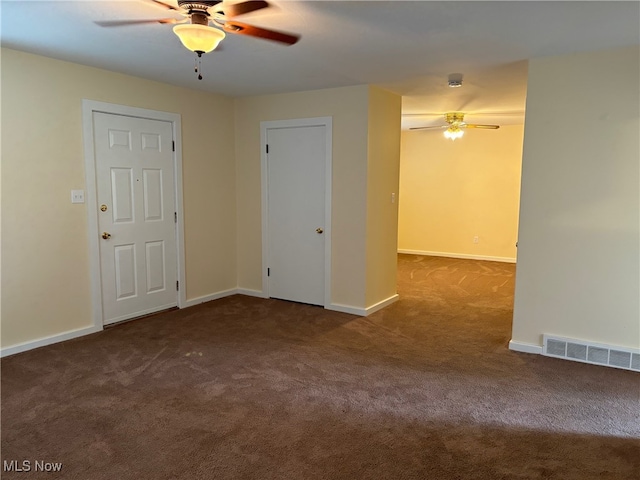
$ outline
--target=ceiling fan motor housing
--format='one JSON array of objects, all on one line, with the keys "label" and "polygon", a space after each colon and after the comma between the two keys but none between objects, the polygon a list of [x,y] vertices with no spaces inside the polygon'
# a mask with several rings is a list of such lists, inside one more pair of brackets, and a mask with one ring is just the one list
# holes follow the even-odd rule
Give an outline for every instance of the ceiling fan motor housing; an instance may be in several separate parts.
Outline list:
[{"label": "ceiling fan motor housing", "polygon": [[450,113],[446,113],[445,116],[445,121],[450,124],[460,124],[464,122],[464,113],[458,112],[452,112]]},{"label": "ceiling fan motor housing", "polygon": [[183,9],[188,11],[190,13],[196,12],[200,12],[207,13],[208,9],[220,3],[223,0],[202,0],[198,1],[188,0],[178,0],[178,6]]}]

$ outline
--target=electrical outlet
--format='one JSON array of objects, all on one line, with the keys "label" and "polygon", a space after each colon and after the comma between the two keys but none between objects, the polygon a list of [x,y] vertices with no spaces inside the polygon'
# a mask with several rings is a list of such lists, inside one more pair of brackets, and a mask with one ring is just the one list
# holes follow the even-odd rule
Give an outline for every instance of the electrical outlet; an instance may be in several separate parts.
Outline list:
[{"label": "electrical outlet", "polygon": [[478,244],[479,242],[479,235],[478,237],[477,235],[473,237],[473,242],[474,244]]},{"label": "electrical outlet", "polygon": [[71,203],[75,203],[80,204],[84,203],[84,190],[72,190],[71,193]]}]

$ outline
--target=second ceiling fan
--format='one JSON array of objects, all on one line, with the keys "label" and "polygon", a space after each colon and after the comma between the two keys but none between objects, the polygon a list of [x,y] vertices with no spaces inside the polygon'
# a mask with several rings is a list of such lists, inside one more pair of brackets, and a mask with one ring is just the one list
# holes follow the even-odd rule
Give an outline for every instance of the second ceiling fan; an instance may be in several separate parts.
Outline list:
[{"label": "second ceiling fan", "polygon": [[465,123],[464,118],[465,114],[461,112],[449,112],[444,114],[446,124],[439,126],[411,127],[410,130],[440,130],[445,129],[444,136],[453,140],[454,140],[463,136],[464,132],[464,129],[470,128],[483,129],[490,129],[494,130],[500,128],[500,125],[475,124]]}]

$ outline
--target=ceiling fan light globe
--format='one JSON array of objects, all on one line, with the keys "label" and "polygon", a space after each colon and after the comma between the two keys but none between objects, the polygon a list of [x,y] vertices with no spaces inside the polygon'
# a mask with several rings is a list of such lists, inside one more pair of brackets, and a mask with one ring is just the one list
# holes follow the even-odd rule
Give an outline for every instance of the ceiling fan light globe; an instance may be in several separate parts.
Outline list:
[{"label": "ceiling fan light globe", "polygon": [[225,38],[225,33],[219,29],[203,25],[193,24],[185,24],[183,25],[177,25],[172,29],[185,47],[189,50],[194,52],[209,53],[217,47],[221,40]]},{"label": "ceiling fan light globe", "polygon": [[451,127],[444,131],[444,136],[449,139],[454,140],[458,138],[460,138],[464,135],[464,131],[458,127]]}]

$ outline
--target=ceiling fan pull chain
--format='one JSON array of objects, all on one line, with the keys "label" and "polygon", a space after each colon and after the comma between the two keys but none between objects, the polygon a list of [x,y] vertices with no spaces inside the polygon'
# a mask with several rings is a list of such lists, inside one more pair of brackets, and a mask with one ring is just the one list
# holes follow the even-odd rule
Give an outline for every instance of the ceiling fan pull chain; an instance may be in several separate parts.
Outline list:
[{"label": "ceiling fan pull chain", "polygon": [[201,73],[202,71],[202,53],[200,52],[196,52],[197,56],[196,58],[195,71],[198,75],[198,79],[201,80],[203,78]]}]

